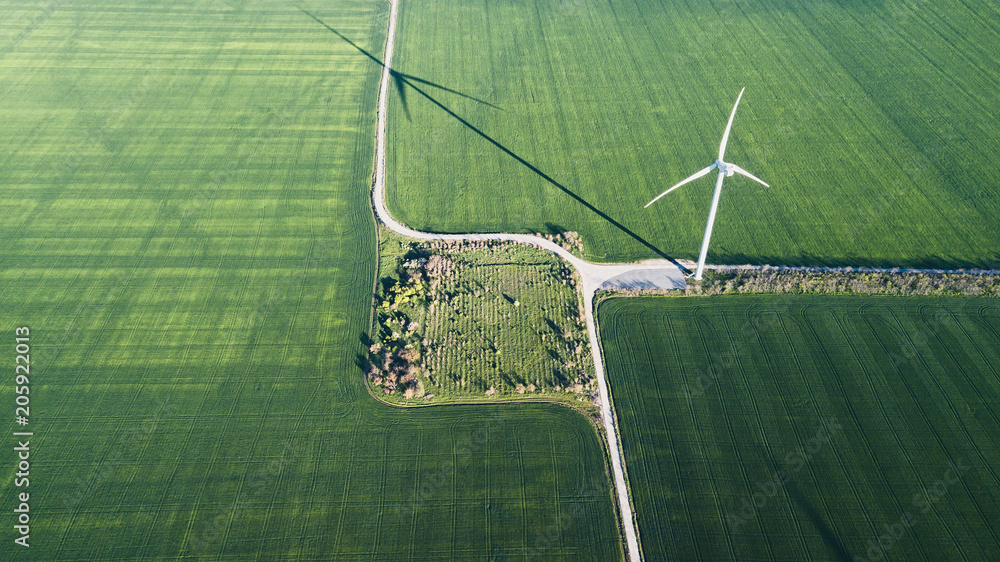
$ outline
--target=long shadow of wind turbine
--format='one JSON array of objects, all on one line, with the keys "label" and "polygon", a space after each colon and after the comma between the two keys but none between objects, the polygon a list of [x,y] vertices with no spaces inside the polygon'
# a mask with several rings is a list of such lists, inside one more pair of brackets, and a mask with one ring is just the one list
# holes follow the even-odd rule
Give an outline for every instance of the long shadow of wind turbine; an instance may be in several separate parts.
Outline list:
[{"label": "long shadow of wind turbine", "polygon": [[469,129],[530,170],[550,184],[556,187],[580,203],[600,217],[661,257],[673,261],[674,260],[633,231],[605,213],[515,153],[457,114],[427,93],[404,78],[403,82]]},{"label": "long shadow of wind turbine", "polygon": [[811,504],[794,482],[788,482],[786,486],[790,497],[806,515],[817,530],[830,553],[835,554],[838,559],[845,562],[850,562],[852,557],[843,543],[832,528]]},{"label": "long shadow of wind turbine", "polygon": [[[612,225],[659,256],[672,262],[684,269],[679,263],[633,231],[608,215],[548,175],[466,120],[419,87],[415,83],[431,86],[498,109],[495,105],[425,80],[394,71],[390,67],[389,71],[396,84],[397,90],[401,90],[404,85],[408,86],[460,123],[555,187],[559,189]],[[385,67],[382,61],[312,14],[300,8],[301,11],[312,18],[380,66]],[[405,110],[405,97],[402,98]]]},{"label": "long shadow of wind turbine", "polygon": [[[406,80],[419,83],[465,98],[501,111],[505,111],[504,109],[489,102],[439,84],[390,69],[389,71],[395,83],[398,91],[402,92],[402,87],[401,80]],[[307,15],[333,33],[367,57],[380,66],[384,66],[383,61],[358,45],[335,29],[330,26],[313,14],[299,7],[300,11]],[[404,98],[404,108],[405,106],[405,96]]]},{"label": "long shadow of wind turbine", "polygon": [[[804,495],[797,483],[791,479],[787,479],[784,484],[785,491],[794,504],[799,507],[816,529],[828,550],[830,554],[835,555],[838,560],[849,562],[853,559],[846,547],[829,524]],[[776,475],[783,472],[774,458],[768,455],[767,460]]]}]

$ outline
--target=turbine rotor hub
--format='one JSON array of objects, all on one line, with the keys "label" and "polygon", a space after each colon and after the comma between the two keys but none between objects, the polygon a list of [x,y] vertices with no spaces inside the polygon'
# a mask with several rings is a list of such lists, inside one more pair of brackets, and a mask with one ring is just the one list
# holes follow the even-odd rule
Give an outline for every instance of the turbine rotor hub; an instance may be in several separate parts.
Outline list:
[{"label": "turbine rotor hub", "polygon": [[726,177],[730,177],[734,175],[735,171],[730,164],[729,164],[719,159],[716,160],[716,165],[719,171],[725,174]]}]

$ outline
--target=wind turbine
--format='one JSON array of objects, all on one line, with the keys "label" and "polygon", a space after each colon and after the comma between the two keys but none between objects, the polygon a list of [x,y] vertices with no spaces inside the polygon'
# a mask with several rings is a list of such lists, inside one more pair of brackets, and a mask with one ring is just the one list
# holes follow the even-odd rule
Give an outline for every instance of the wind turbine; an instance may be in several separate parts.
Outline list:
[{"label": "wind turbine", "polygon": [[737,165],[723,161],[728,139],[738,105],[745,90],[745,86],[741,91],[737,99],[724,132],[720,146],[718,159],[710,165],[687,178],[660,194],[644,207],[647,208],[660,198],[683,185],[706,175],[715,169],[719,170],[714,194],[696,272],[694,278],[701,281],[711,234],[721,193],[721,189],[724,177],[732,176],[735,172],[743,175],[769,188],[768,184]]}]

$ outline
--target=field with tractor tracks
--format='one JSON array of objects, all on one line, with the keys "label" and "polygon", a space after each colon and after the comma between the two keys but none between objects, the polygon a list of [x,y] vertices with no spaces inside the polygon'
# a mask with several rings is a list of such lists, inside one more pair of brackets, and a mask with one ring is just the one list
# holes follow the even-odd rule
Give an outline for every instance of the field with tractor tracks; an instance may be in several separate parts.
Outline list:
[{"label": "field with tractor tracks", "polygon": [[621,559],[622,553],[602,443],[590,420],[566,408],[544,405],[398,409],[370,398],[359,365],[371,325],[377,247],[370,198],[379,67],[331,30],[376,53],[385,43],[387,5],[383,2],[83,2],[0,3],[0,308],[7,363],[13,366],[15,327],[30,330],[30,413],[27,426],[14,425],[14,384],[0,385],[0,400],[8,410],[5,467],[14,469],[11,431],[30,431],[30,488],[22,488],[6,468],[0,486],[6,531],[0,558],[15,559],[11,522],[17,492],[30,492],[30,552],[37,560],[185,559],[499,559],[535,555],[559,559]]},{"label": "field with tractor tracks", "polygon": [[1000,419],[995,408],[1000,396],[1000,301],[990,298],[947,298],[871,296],[774,295],[611,299],[599,306],[602,338],[643,550],[648,559],[719,560],[988,560],[1000,553],[1000,446]]},{"label": "field with tractor tracks", "polygon": [[696,259],[714,186],[708,177],[681,189],[646,209],[642,207],[661,191],[714,161],[727,117],[741,86],[746,88],[725,157],[773,185],[768,189],[740,176],[726,182],[708,263],[938,267],[995,267],[999,265],[1000,168],[987,165],[1000,150],[1000,72],[995,45],[1000,44],[1000,4],[982,1],[851,0],[732,2],[521,0],[506,2],[411,0],[401,3],[389,119],[388,206],[397,218],[414,228],[442,232],[579,232],[591,261],[624,261],[657,257]]}]

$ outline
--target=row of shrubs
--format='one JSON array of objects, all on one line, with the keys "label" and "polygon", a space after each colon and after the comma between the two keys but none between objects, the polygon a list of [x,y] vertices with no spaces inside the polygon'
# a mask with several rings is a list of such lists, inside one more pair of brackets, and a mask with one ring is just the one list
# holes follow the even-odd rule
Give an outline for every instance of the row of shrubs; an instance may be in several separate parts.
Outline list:
[{"label": "row of shrubs", "polygon": [[890,271],[885,272],[833,271],[809,271],[766,268],[762,270],[742,270],[714,272],[700,283],[689,283],[685,291],[688,294],[708,295],[716,294],[776,293],[873,294],[955,296],[1000,296],[1000,276],[959,273],[935,273]]},{"label": "row of shrubs", "polygon": [[585,251],[582,239],[576,230],[552,234],[536,233],[537,236],[555,243],[571,253],[581,254]]},{"label": "row of shrubs", "polygon": [[[689,280],[683,294],[704,296],[725,294],[808,293],[832,294],[959,296],[1000,296],[1000,275],[957,273],[908,272],[902,271],[869,272],[863,271],[810,271],[775,268],[765,268],[760,270],[743,269],[706,272],[705,277],[701,282]],[[650,294],[678,294],[674,291],[664,290],[647,291],[638,290],[626,290],[613,293],[622,296]]]}]

